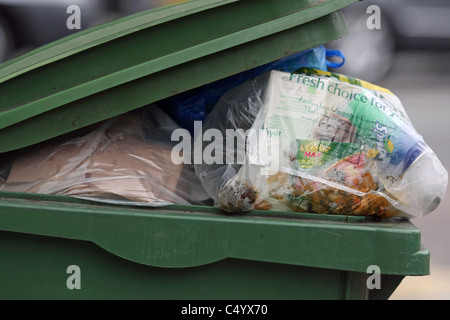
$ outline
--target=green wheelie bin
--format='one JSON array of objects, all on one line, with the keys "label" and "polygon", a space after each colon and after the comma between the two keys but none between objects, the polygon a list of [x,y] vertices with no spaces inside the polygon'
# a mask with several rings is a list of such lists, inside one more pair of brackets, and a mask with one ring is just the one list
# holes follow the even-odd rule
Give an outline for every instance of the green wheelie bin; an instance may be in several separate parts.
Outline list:
[{"label": "green wheelie bin", "polygon": [[[121,206],[64,196],[7,192],[0,192],[0,299],[275,299],[388,299],[405,276],[429,275],[429,252],[421,245],[420,232],[410,221],[403,219],[376,221],[369,217],[360,217],[257,211],[229,216],[212,206],[190,205],[173,205],[158,207]],[[347,31],[341,9],[357,0],[240,0],[194,0],[137,14],[77,33],[34,50],[0,66],[0,145],[1,161],[6,163],[15,153],[25,148],[126,113],[160,100],[345,36]]]}]

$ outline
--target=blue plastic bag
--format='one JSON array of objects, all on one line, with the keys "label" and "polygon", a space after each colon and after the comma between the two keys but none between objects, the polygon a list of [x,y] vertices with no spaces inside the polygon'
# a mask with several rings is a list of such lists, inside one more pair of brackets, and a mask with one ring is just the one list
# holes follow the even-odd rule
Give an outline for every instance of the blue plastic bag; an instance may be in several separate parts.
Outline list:
[{"label": "blue plastic bag", "polygon": [[[340,50],[334,50],[326,49],[324,45],[320,45],[295,54],[261,66],[234,75],[168,98],[159,102],[158,105],[164,109],[177,123],[181,127],[187,129],[193,136],[193,127],[194,121],[204,121],[211,110],[223,94],[233,88],[269,70],[277,70],[287,72],[293,72],[300,68],[305,67],[328,71],[328,68],[339,68],[344,64],[345,60],[344,56]],[[326,58],[338,57],[342,61],[336,62],[332,62]]]}]

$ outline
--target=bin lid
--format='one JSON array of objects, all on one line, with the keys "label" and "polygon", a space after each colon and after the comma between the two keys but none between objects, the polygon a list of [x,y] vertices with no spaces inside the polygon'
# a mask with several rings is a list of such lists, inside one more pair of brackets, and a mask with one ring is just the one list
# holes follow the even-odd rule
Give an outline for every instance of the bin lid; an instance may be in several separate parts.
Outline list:
[{"label": "bin lid", "polygon": [[9,194],[3,191],[0,195],[0,230],[92,242],[113,254],[133,262],[152,266],[177,268],[199,266],[231,258],[367,273],[376,265],[381,274],[400,275],[429,275],[429,251],[421,245],[420,232],[409,220],[394,219],[375,221],[371,217],[310,214],[290,212],[252,211],[244,215],[226,214],[214,207],[174,205],[158,208],[150,208],[107,205],[65,196],[54,196],[30,194]]},{"label": "bin lid", "polygon": [[345,36],[348,31],[340,9],[359,0],[240,0],[194,0],[175,5],[146,11],[79,32],[46,45],[16,58],[0,66],[0,153],[25,147],[78,129],[182,92]]}]

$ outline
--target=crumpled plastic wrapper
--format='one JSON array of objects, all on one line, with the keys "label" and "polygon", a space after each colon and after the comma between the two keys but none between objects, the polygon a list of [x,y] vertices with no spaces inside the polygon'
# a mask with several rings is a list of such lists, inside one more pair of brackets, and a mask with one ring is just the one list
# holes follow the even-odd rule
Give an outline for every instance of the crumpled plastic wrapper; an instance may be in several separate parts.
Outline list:
[{"label": "crumpled plastic wrapper", "polygon": [[[214,159],[223,158],[209,165],[205,162],[196,164],[195,170],[205,189],[218,207],[227,212],[243,212],[255,209],[264,210],[277,210],[324,214],[374,216],[380,218],[401,217],[410,218],[421,217],[435,210],[444,196],[447,188],[448,174],[436,155],[414,128],[398,97],[387,89],[356,79],[323,71],[305,68],[294,73],[270,71],[231,90],[222,96],[203,125],[202,136],[197,137],[197,142],[203,145],[203,157],[207,156],[211,149],[215,149]],[[216,130],[224,137],[233,133],[232,139],[224,138],[222,145],[212,148],[212,143],[201,137]],[[226,143],[230,141],[237,144],[232,148]]]},{"label": "crumpled plastic wrapper", "polygon": [[130,113],[107,120],[89,133],[68,139],[57,139],[35,146],[20,153],[13,161],[5,183],[0,187],[2,191],[72,196],[92,200],[117,204],[159,206],[170,204],[199,204],[208,198],[195,175],[194,168],[181,164],[174,164],[171,159],[170,133],[177,127],[173,121],[154,105],[146,109]]}]

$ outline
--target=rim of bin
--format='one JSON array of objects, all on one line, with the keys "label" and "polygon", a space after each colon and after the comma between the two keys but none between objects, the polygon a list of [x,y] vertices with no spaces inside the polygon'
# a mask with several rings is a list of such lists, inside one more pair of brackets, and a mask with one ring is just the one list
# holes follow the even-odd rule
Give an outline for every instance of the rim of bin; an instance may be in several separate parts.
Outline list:
[{"label": "rim of bin", "polygon": [[379,267],[381,274],[398,275],[429,275],[429,251],[421,244],[420,231],[408,220],[395,218],[376,222],[372,217],[358,217],[280,212],[254,211],[243,214],[225,214],[217,208],[206,206],[186,205],[174,205],[163,207],[141,207],[104,204],[65,196],[55,196],[28,194],[0,193],[0,230],[92,242],[113,254],[133,262],[151,266],[176,268],[200,266],[229,258],[233,258],[366,273],[369,267],[375,265]]}]

